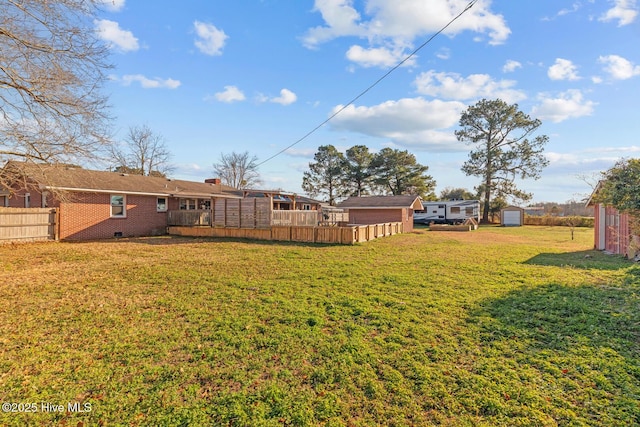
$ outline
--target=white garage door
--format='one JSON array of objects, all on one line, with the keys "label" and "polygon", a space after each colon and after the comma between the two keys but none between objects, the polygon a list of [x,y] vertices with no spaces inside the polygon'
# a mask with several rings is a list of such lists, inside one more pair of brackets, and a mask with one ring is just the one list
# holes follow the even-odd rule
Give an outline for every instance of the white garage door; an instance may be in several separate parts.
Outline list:
[{"label": "white garage door", "polygon": [[518,226],[522,225],[521,222],[521,215],[520,211],[504,211],[503,214],[504,214],[503,219],[503,225],[508,226]]}]

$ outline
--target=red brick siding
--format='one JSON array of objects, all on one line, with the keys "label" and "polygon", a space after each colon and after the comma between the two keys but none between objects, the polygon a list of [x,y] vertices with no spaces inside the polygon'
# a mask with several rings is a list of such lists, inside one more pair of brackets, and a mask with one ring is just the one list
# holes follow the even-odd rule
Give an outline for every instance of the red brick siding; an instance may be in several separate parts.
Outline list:
[{"label": "red brick siding", "polygon": [[600,234],[605,227],[604,222],[604,218],[601,218],[601,204],[595,204],[594,207],[594,249],[601,250],[606,249],[601,245],[600,238]]},{"label": "red brick siding", "polygon": [[[29,193],[30,195],[30,207],[38,208],[42,207],[42,203],[41,194],[36,190],[23,190],[25,189],[15,190],[14,188],[12,196],[9,199],[9,207],[18,208],[25,208],[25,202],[26,194]],[[4,206],[4,204],[1,205]]]},{"label": "red brick siding", "polygon": [[600,218],[599,221],[604,221],[605,231],[605,250],[615,254],[627,255],[631,237],[631,233],[629,225],[629,219],[628,214],[621,213],[614,208],[609,206],[605,207],[605,218]]},{"label": "red brick siding", "polygon": [[349,223],[354,224],[373,224],[391,222],[402,222],[403,226],[404,232],[411,232],[413,229],[413,210],[409,208],[387,209],[365,209],[349,208]]},{"label": "red brick siding", "polygon": [[116,233],[122,233],[123,237],[143,236],[147,235],[164,234],[166,230],[167,218],[167,212],[157,212],[157,196],[126,195],[126,218],[111,218],[110,194],[90,193],[75,193],[72,202],[62,202],[60,206],[60,239],[79,240],[113,238]]},{"label": "red brick siding", "polygon": [[[635,255],[630,253],[631,232],[628,214],[622,213],[610,206],[606,206],[601,210],[601,204],[594,205],[594,246],[596,249],[603,250],[616,254],[627,255]],[[600,243],[600,233],[604,232],[604,242]]]}]

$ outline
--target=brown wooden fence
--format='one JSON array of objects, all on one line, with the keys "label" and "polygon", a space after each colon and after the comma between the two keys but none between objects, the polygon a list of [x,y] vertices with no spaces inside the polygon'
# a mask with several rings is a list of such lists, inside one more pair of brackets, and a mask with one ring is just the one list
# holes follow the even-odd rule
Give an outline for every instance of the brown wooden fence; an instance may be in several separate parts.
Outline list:
[{"label": "brown wooden fence", "polygon": [[253,229],[268,228],[270,225],[271,200],[267,198],[246,198],[242,199],[216,199],[212,205],[213,215],[213,226],[225,228],[246,228]]},{"label": "brown wooden fence", "polygon": [[271,226],[317,226],[320,220],[320,215],[319,211],[288,210],[273,210],[271,213]]},{"label": "brown wooden fence", "polygon": [[211,221],[211,210],[173,210],[168,212],[168,225],[198,226],[210,225]]},{"label": "brown wooden fence", "polygon": [[283,210],[272,210],[270,198],[246,198],[242,199],[215,199],[211,210],[177,210],[168,212],[168,226],[210,226],[224,228],[266,229],[272,226],[317,226],[321,218],[319,211]]},{"label": "brown wooden fence", "polygon": [[58,228],[57,211],[53,208],[0,208],[0,243],[23,241],[53,240],[57,240],[58,236],[57,232]]},{"label": "brown wooden fence", "polygon": [[371,240],[400,233],[403,231],[403,225],[399,222],[381,224],[315,227],[303,226],[273,226],[267,229],[227,228],[177,226],[169,227],[169,234],[173,235],[199,237],[222,237],[301,242],[317,243],[352,244]]}]

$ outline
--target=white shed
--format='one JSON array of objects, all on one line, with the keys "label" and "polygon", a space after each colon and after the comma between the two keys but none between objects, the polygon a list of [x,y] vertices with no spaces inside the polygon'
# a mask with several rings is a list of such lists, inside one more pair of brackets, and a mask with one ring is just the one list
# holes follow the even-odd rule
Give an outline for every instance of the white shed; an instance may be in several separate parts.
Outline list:
[{"label": "white shed", "polygon": [[520,226],[524,225],[524,209],[519,207],[513,206],[509,206],[501,209],[501,225],[506,226]]}]

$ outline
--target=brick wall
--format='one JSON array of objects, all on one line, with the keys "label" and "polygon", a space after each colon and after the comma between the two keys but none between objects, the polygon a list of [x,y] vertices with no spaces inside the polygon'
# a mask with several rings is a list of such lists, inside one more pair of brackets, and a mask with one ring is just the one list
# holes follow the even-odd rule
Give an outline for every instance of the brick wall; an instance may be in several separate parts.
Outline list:
[{"label": "brick wall", "polygon": [[[39,208],[42,207],[42,203],[41,194],[36,190],[32,189],[28,190],[22,189],[14,189],[12,195],[9,199],[9,203],[8,207],[18,208],[33,207]],[[26,206],[25,201],[28,193],[29,194],[30,204],[29,206]],[[1,205],[4,206],[4,204]]]},{"label": "brick wall", "polygon": [[118,232],[123,237],[129,237],[164,234],[166,232],[167,212],[157,212],[157,198],[152,196],[126,195],[126,218],[111,218],[110,194],[94,193],[74,193],[72,202],[61,202],[60,207],[60,239],[80,240],[113,238]]},{"label": "brick wall", "polygon": [[389,222],[402,222],[403,226],[404,232],[411,232],[413,229],[413,210],[405,208],[391,209],[355,209],[351,208],[349,211],[349,223],[354,224],[375,224]]},{"label": "brick wall", "polygon": [[604,213],[606,217],[599,220],[604,222],[605,230],[605,250],[615,254],[629,255],[629,245],[631,237],[631,232],[629,224],[629,217],[627,213],[622,213],[610,206],[606,206]]}]

